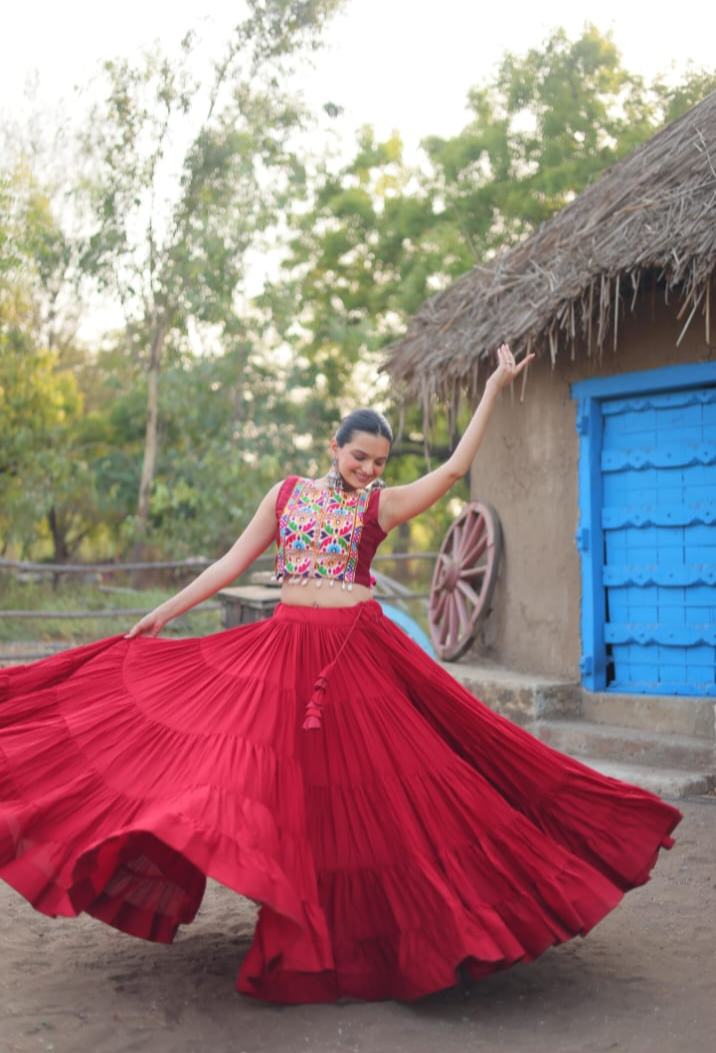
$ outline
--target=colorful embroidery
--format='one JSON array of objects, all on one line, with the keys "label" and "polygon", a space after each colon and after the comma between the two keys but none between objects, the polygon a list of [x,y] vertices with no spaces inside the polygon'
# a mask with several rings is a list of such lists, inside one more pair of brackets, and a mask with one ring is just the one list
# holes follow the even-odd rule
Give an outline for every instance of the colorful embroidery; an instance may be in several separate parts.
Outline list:
[{"label": "colorful embroidery", "polygon": [[363,490],[347,492],[317,488],[312,480],[298,479],[281,515],[279,526],[279,542],[275,567],[275,577],[280,581],[286,577],[330,582],[341,581],[345,587],[351,588],[355,578],[364,517],[370,495],[368,491]]}]

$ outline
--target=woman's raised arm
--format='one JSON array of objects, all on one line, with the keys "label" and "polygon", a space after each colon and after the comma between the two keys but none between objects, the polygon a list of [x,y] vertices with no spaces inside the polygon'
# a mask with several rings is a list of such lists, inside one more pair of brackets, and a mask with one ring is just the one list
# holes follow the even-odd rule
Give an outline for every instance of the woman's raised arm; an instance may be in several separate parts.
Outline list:
[{"label": "woman's raised arm", "polygon": [[431,506],[468,472],[481,443],[492,415],[499,390],[508,386],[520,375],[535,355],[528,355],[517,365],[508,345],[501,345],[497,352],[497,367],[487,380],[484,392],[472,418],[453,453],[444,464],[412,483],[386,489],[381,495],[380,501],[379,520],[382,529],[387,532],[399,524],[421,513]]}]

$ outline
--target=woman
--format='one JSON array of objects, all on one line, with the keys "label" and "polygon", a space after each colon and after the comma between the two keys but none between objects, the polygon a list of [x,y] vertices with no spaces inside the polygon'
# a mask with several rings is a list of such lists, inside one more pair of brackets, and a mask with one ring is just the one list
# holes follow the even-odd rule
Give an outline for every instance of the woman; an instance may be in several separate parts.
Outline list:
[{"label": "woman", "polygon": [[[389,457],[391,437],[386,421],[369,411],[347,418],[332,441],[333,469],[319,481],[290,477],[273,487],[232,549],[182,591],[136,623],[131,632],[3,673],[0,694],[0,875],[47,915],[86,912],[133,935],[169,942],[179,925],[193,920],[209,876],[262,904],[253,944],[239,971],[238,989],[257,998],[286,1002],[417,997],[453,985],[459,965],[475,978],[537,956],[548,947],[590,930],[631,888],[646,881],[660,847],[669,847],[680,812],[640,789],[604,777],[547,747],[481,704],[385,617],[371,595],[370,560],[388,531],[429,507],[470,469],[500,392],[525,368],[503,344],[481,401],[458,447],[446,463],[410,485],[376,489]],[[231,582],[276,538],[281,601],[272,619],[198,639],[171,641],[154,639],[166,622]]]}]

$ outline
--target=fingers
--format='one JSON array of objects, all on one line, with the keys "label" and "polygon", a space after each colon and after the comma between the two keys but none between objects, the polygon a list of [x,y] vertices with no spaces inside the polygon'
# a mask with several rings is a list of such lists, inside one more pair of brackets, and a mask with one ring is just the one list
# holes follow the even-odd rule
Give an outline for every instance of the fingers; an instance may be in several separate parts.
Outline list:
[{"label": "fingers", "polygon": [[496,355],[497,359],[497,365],[490,379],[491,386],[499,390],[510,387],[518,376],[523,374],[529,364],[536,355],[532,353],[525,355],[518,364],[508,344],[502,344],[497,349]]},{"label": "fingers", "polygon": [[534,357],[533,353],[527,355],[517,364],[514,356],[508,344],[503,344],[498,347],[497,351],[498,367],[502,367],[511,373],[514,377],[520,374]]},{"label": "fingers", "polygon": [[132,639],[138,636],[145,635],[156,635],[156,631],[152,632],[153,623],[145,616],[130,629],[125,635],[125,639]]},{"label": "fingers", "polygon": [[516,366],[515,371],[515,376],[519,375],[535,357],[534,353],[530,353]]}]

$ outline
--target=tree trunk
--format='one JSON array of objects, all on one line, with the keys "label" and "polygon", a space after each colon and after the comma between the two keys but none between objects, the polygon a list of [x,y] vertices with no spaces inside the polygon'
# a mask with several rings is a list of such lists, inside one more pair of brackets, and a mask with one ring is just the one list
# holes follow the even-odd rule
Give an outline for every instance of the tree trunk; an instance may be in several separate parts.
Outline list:
[{"label": "tree trunk", "polygon": [[147,415],[143,464],[138,496],[136,524],[136,536],[133,553],[133,560],[141,560],[143,553],[148,522],[151,493],[155,475],[158,449],[158,405],[162,350],[168,327],[163,322],[155,331],[153,336],[148,370]]},{"label": "tree trunk", "polygon": [[[57,564],[66,563],[69,559],[69,552],[64,531],[62,525],[61,520],[54,506],[49,509],[47,515],[47,519],[53,541],[53,561]],[[52,580],[52,587],[55,592],[60,584],[61,575],[54,572]]]},{"label": "tree trunk", "polygon": [[47,516],[48,523],[53,541],[53,562],[58,563],[63,563],[68,561],[70,554],[66,536],[56,510],[54,506],[49,509]]}]

